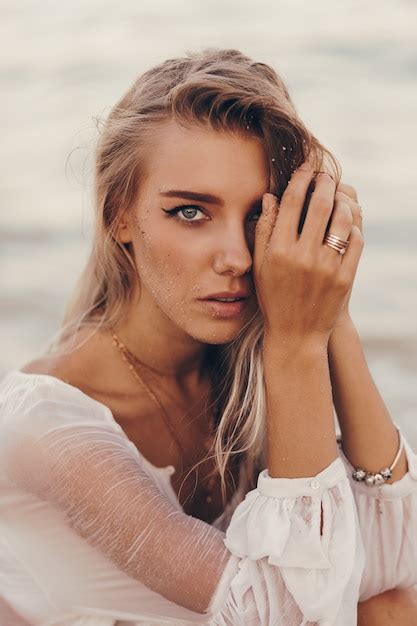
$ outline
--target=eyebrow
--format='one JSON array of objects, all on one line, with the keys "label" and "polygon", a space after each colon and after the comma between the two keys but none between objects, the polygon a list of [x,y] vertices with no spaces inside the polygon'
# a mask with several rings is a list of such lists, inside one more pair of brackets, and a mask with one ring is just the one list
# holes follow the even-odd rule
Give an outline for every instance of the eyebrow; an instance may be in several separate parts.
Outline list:
[{"label": "eyebrow", "polygon": [[[211,204],[216,204],[224,208],[225,204],[221,197],[212,194],[195,192],[186,190],[182,190],[174,189],[163,192],[159,192],[161,196],[168,197],[182,198],[206,203]],[[251,207],[255,207],[262,204],[262,197],[261,197],[253,203]]]},{"label": "eyebrow", "polygon": [[175,189],[173,190],[169,190],[165,192],[161,192],[160,195],[166,197],[172,197],[181,198],[203,202],[211,204],[216,204],[223,207],[224,206],[224,202],[220,197],[210,194],[189,191],[187,190],[181,190]]}]

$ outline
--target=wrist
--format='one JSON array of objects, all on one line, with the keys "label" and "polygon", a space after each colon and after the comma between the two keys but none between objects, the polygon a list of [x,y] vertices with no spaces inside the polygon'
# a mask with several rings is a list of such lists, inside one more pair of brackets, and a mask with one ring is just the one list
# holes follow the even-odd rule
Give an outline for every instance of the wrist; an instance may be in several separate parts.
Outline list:
[{"label": "wrist", "polygon": [[338,323],[333,329],[329,338],[329,351],[333,344],[337,341],[343,340],[345,338],[354,336],[358,336],[358,332],[356,327],[351,317],[347,315],[343,320]]},{"label": "wrist", "polygon": [[296,339],[292,338],[290,339],[283,337],[266,333],[264,337],[262,350],[264,363],[274,362],[273,363],[303,360],[304,361],[314,360],[322,358],[327,360],[327,339],[319,337],[312,337]]},{"label": "wrist", "polygon": [[354,323],[348,311],[347,313],[342,313],[338,318],[333,328],[330,336],[336,332],[340,330],[342,330],[346,328],[354,327]]}]

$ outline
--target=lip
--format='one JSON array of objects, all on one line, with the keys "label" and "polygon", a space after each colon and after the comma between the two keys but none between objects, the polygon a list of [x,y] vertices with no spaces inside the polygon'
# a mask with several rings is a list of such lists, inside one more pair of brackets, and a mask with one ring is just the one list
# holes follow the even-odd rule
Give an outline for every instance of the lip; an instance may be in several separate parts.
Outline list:
[{"label": "lip", "polygon": [[[235,302],[219,302],[214,300],[206,299],[200,299],[201,303],[207,307],[212,315],[216,317],[223,318],[231,318],[239,316],[243,312],[247,305],[249,300],[250,299],[246,298]],[[233,297],[231,296],[221,296],[224,297]]]},{"label": "lip", "polygon": [[214,294],[209,295],[204,298],[201,298],[201,300],[205,300],[217,298],[245,298],[249,297],[249,292],[248,292],[244,290],[239,290],[241,291],[231,292],[221,292]]}]

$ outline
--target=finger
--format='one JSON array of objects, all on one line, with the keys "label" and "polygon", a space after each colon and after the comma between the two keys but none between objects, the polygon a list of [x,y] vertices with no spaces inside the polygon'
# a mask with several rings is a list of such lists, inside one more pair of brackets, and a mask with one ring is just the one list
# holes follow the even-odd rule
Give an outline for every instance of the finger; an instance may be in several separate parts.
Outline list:
[{"label": "finger", "polygon": [[306,246],[310,248],[316,248],[321,245],[334,205],[336,184],[330,174],[321,171],[316,178],[315,188],[311,198],[302,232],[300,236],[300,241]]},{"label": "finger", "polygon": [[307,192],[315,173],[309,162],[307,161],[294,171],[281,199],[275,227],[271,235],[270,245],[277,246],[295,242],[298,238],[298,227]]},{"label": "finger", "polygon": [[340,269],[340,278],[348,285],[354,284],[353,283],[364,245],[364,240],[361,231],[357,226],[352,224],[350,235],[348,239],[350,241],[346,251],[342,257],[342,261]]},{"label": "finger", "polygon": [[360,228],[361,232],[363,232],[363,214],[362,207],[348,195],[340,191],[336,191],[335,198],[336,199],[342,200],[348,203],[350,207],[352,213],[353,219],[353,223]]},{"label": "finger", "polygon": [[254,257],[254,263],[259,268],[264,260],[279,209],[279,203],[278,198],[274,195],[269,193],[265,193],[262,200],[262,211],[256,225],[255,234]]},{"label": "finger", "polygon": [[[343,240],[348,240],[350,235],[351,229],[353,222],[352,214],[349,205],[344,200],[336,200],[331,220],[328,230],[325,234],[333,235],[339,237]],[[330,254],[333,249],[328,244],[324,244],[329,252],[326,254]],[[335,254],[342,256],[337,250],[334,250]],[[338,258],[333,256],[332,258]]]},{"label": "finger", "polygon": [[348,184],[341,182],[340,182],[337,188],[337,190],[342,192],[349,196],[350,198],[356,202],[358,202],[358,196],[355,188],[352,186]]}]

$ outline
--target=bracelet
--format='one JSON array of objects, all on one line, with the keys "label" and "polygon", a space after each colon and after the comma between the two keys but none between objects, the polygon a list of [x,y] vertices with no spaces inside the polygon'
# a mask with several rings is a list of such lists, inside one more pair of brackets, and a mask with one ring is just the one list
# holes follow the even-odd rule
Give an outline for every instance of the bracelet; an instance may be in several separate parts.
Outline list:
[{"label": "bracelet", "polygon": [[[352,475],[353,479],[359,482],[363,482],[369,486],[380,486],[392,477],[392,473],[400,457],[403,447],[403,442],[400,430],[396,425],[395,427],[398,432],[399,444],[398,450],[394,459],[390,466],[386,467],[375,473],[367,471],[362,468],[354,468]],[[337,440],[339,444],[341,441],[341,435],[337,435]]]}]

